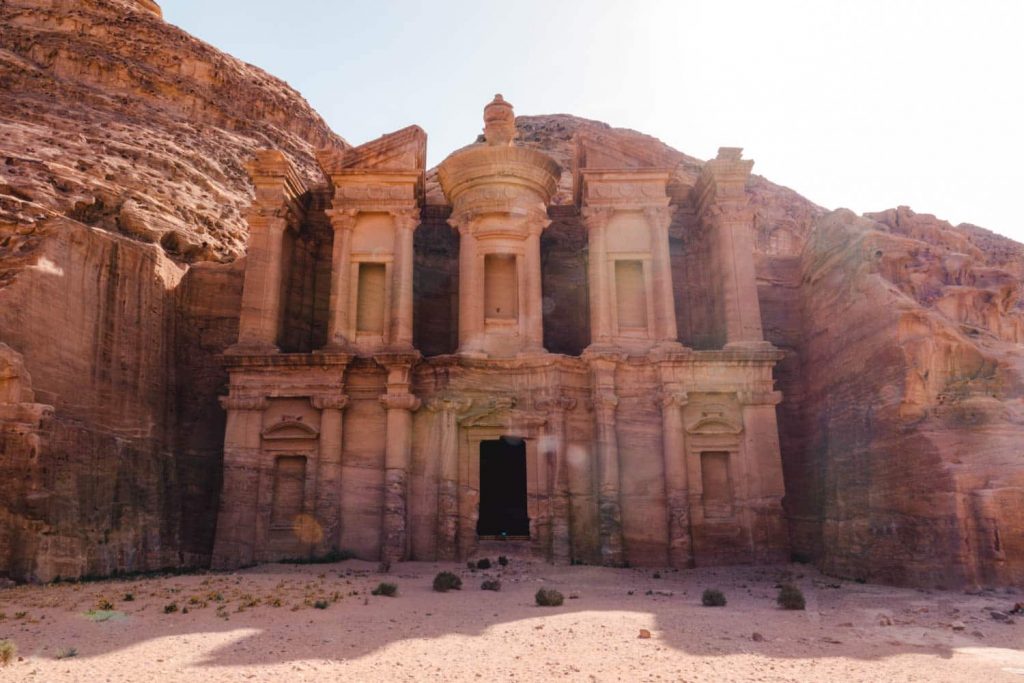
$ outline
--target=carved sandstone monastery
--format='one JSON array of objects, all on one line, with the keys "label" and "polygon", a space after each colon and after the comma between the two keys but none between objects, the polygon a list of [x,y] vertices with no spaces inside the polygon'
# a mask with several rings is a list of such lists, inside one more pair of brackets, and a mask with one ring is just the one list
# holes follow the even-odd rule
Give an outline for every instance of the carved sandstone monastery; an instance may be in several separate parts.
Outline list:
[{"label": "carved sandstone monastery", "polygon": [[485,108],[483,137],[426,170],[426,134],[415,125],[355,148],[335,135],[288,86],[162,22],[156,3],[121,0],[9,0],[0,9],[0,157],[0,575],[29,580],[184,566],[228,567],[347,549],[366,559],[466,559],[484,538],[507,538],[554,562],[677,566],[806,560],[840,576],[926,586],[1024,584],[1024,247],[974,226],[954,226],[903,208],[865,216],[826,210],[755,175],[736,147],[702,163],[644,135],[569,116],[517,117],[500,95]]}]

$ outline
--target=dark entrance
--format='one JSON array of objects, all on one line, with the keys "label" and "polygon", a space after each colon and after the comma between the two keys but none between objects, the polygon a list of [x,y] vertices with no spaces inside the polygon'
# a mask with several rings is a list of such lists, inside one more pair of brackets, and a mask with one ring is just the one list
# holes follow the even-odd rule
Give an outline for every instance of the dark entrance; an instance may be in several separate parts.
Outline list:
[{"label": "dark entrance", "polygon": [[503,437],[497,440],[480,441],[480,511],[477,532],[480,537],[529,537],[529,522],[527,507],[526,444],[521,438]]}]

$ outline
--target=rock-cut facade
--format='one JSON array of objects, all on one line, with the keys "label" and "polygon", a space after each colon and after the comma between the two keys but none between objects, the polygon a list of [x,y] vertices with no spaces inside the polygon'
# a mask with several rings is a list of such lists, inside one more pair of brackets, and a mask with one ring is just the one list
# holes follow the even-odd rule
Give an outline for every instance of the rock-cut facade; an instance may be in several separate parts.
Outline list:
[{"label": "rock-cut facade", "polygon": [[[379,560],[467,560],[489,539],[503,539],[550,561],[674,567],[787,560],[788,536],[781,500],[784,493],[772,369],[782,354],[764,339],[754,269],[753,220],[746,189],[752,164],[736,148],[722,148],[694,181],[650,153],[593,130],[577,137],[571,163],[561,165],[542,151],[516,143],[513,108],[498,95],[484,110],[484,137],[452,154],[436,170],[441,192],[427,196],[425,133],[415,125],[355,148],[320,152],[317,159],[330,185],[308,188],[280,151],[262,151],[248,167],[255,186],[237,342],[222,355],[229,375],[222,490],[212,564],[221,568],[342,551]],[[578,239],[576,274],[563,272],[546,232],[555,224]],[[672,265],[669,227],[681,223],[694,258]],[[559,187],[570,187],[570,201],[551,203]],[[686,335],[679,334],[678,316],[686,316]]]}]

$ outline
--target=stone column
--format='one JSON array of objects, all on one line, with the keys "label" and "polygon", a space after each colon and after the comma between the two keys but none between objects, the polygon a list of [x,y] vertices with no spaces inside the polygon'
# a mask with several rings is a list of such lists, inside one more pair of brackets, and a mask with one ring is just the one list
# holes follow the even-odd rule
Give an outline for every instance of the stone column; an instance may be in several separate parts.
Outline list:
[{"label": "stone column", "polygon": [[256,556],[255,546],[261,449],[262,414],[267,406],[266,398],[227,396],[220,399],[221,406],[227,411],[224,451],[223,480],[214,549],[211,564],[214,569],[230,569],[253,564]]},{"label": "stone column", "polygon": [[569,564],[572,558],[571,535],[571,501],[567,458],[566,425],[566,413],[575,407],[576,399],[566,396],[557,396],[540,399],[535,405],[549,414],[545,450],[553,455],[554,463],[550,495],[552,500],[551,511],[551,521],[552,535],[550,552],[552,561],[558,564]]},{"label": "stone column", "polygon": [[343,395],[312,396],[311,401],[312,406],[321,411],[321,427],[317,463],[318,463],[315,518],[321,526],[322,536],[316,546],[316,554],[323,555],[331,551],[340,549],[341,519],[341,504],[343,433],[343,412],[348,404],[348,397]]},{"label": "stone column", "polygon": [[674,299],[668,230],[671,220],[671,213],[669,207],[649,207],[644,209],[644,214],[650,228],[652,250],[653,290],[655,301],[655,334],[658,341],[677,342],[678,338]]},{"label": "stone column", "polygon": [[771,562],[786,561],[789,545],[788,532],[781,501],[785,493],[776,412],[776,406],[781,400],[781,391],[741,391],[736,394],[742,410],[743,427],[742,456],[746,464],[746,484],[743,505],[749,516],[749,532],[755,562]]},{"label": "stone column", "polygon": [[427,405],[428,409],[436,413],[437,456],[439,461],[437,503],[437,560],[451,561],[458,559],[458,536],[459,520],[458,497],[459,475],[458,448],[458,416],[472,406],[472,399],[436,398],[429,401]]},{"label": "stone column", "polygon": [[480,351],[484,329],[484,300],[483,261],[478,252],[478,244],[477,239],[470,229],[470,220],[453,224],[460,233],[459,287],[459,352],[473,352]]},{"label": "stone column", "polygon": [[332,268],[329,304],[327,348],[346,349],[349,345],[348,333],[351,327],[349,318],[350,314],[351,242],[358,214],[358,210],[348,209],[331,209],[326,212],[330,219],[333,231]]},{"label": "stone column", "polygon": [[616,423],[616,408],[619,400],[615,394],[614,375],[617,360],[609,358],[590,358],[593,376],[593,399],[597,440],[598,488],[598,514],[600,545],[602,563],[609,566],[622,566],[624,562],[620,492],[619,458]]},{"label": "stone column", "polygon": [[584,208],[581,213],[588,232],[588,279],[591,327],[591,345],[611,344],[612,331],[609,296],[608,265],[606,245],[606,228],[612,213],[612,209],[598,208]]},{"label": "stone column", "polygon": [[683,568],[693,566],[692,544],[689,513],[688,478],[687,472],[685,436],[682,412],[683,407],[687,404],[687,394],[681,391],[664,390],[661,397],[664,470],[668,531],[668,555],[669,565],[675,568]]},{"label": "stone column", "polygon": [[411,459],[412,435],[412,413],[420,407],[420,400],[409,392],[411,367],[411,360],[386,362],[388,373],[387,393],[381,396],[381,403],[387,408],[384,494],[382,528],[381,559],[386,562],[405,560],[408,556],[408,472]]},{"label": "stone column", "polygon": [[401,350],[413,349],[413,282],[414,232],[420,221],[419,210],[413,210],[393,213],[395,227],[392,296],[392,307],[389,338],[391,347]]},{"label": "stone column", "polygon": [[717,157],[705,164],[696,188],[702,220],[712,228],[717,265],[722,279],[722,304],[725,320],[726,345],[762,345],[763,335],[753,256],[753,213],[749,208],[745,188],[753,163],[749,160],[741,160],[741,148],[720,148]]},{"label": "stone column", "polygon": [[546,216],[531,217],[528,222],[528,234],[524,242],[525,255],[524,264],[525,273],[526,327],[524,331],[526,339],[525,350],[543,352],[543,304],[540,236],[542,232],[551,222]]},{"label": "stone column", "polygon": [[247,217],[250,233],[248,241],[244,282],[239,323],[239,335],[238,346],[276,351],[281,315],[281,301],[284,237],[288,224],[283,212],[254,206]]}]

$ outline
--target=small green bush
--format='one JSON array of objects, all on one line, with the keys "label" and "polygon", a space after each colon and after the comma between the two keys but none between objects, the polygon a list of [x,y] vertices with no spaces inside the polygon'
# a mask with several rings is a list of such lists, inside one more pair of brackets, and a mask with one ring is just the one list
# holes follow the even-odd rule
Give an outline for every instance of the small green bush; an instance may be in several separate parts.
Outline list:
[{"label": "small green bush", "polygon": [[805,599],[800,589],[793,585],[788,583],[780,586],[777,598],[777,604],[782,608],[788,610],[805,610]]},{"label": "small green bush", "polygon": [[163,610],[165,614],[169,614],[174,613],[178,611],[178,606],[175,601],[164,606]]},{"label": "small green bush", "polygon": [[327,600],[321,599],[314,602],[313,607],[317,609],[323,610],[328,608],[330,603]]},{"label": "small green bush", "polygon": [[135,600],[133,593],[125,593],[121,599],[125,602],[131,602]]},{"label": "small green bush", "polygon": [[488,558],[483,558],[478,560],[476,564],[476,569],[490,569],[492,565]]},{"label": "small green bush", "polygon": [[0,640],[0,665],[7,666],[16,660],[17,654],[17,647],[13,641],[4,639],[6,640]]},{"label": "small green bush", "polygon": [[706,589],[702,595],[702,605],[706,607],[721,607],[726,606],[727,602],[726,598],[720,590],[714,589]]},{"label": "small green bush", "polygon": [[109,600],[102,597],[97,601],[95,609],[101,611],[112,611],[114,607],[113,603]]},{"label": "small green bush", "polygon": [[501,591],[501,584],[500,580],[494,579],[490,580],[486,580],[482,582],[481,587],[482,590],[493,591]]},{"label": "small green bush", "polygon": [[509,563],[509,561],[507,557],[503,555],[498,557],[498,562],[502,567],[506,567]]},{"label": "small green bush", "polygon": [[433,581],[433,590],[439,592],[446,592],[450,590],[460,590],[462,585],[462,580],[456,575],[450,572],[440,572],[435,577]]},{"label": "small green bush", "polygon": [[565,597],[558,591],[553,589],[540,588],[535,595],[536,604],[540,606],[562,606]]},{"label": "small green bush", "polygon": [[372,595],[379,596],[396,597],[398,588],[397,584],[385,582],[380,582],[378,586],[371,591]]}]

